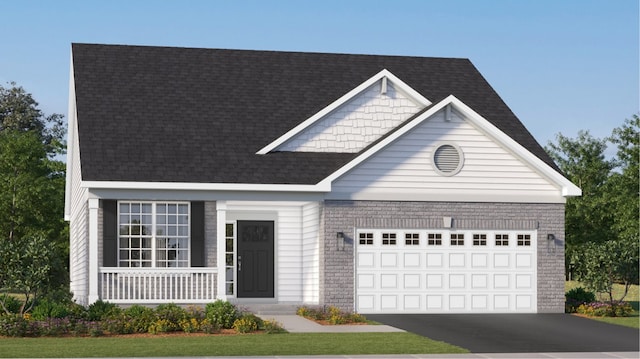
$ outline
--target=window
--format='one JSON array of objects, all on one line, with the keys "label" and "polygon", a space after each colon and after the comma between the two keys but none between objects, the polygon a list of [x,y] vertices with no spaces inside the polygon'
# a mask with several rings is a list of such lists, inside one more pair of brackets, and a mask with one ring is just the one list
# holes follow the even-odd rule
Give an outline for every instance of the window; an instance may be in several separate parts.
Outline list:
[{"label": "window", "polygon": [[385,245],[396,245],[396,234],[394,233],[383,233],[382,236],[382,244]]},{"label": "window", "polygon": [[520,246],[530,246],[531,244],[531,236],[528,234],[518,234],[517,237],[517,245]]},{"label": "window", "polygon": [[486,238],[486,234],[473,234],[473,245],[476,246],[486,246],[487,243]]},{"label": "window", "polygon": [[457,145],[451,144],[442,144],[433,151],[431,158],[434,169],[440,174],[444,176],[452,176],[456,174],[461,170],[464,160],[462,151]]},{"label": "window", "polygon": [[373,233],[359,233],[359,244],[362,245],[373,245]]},{"label": "window", "polygon": [[452,233],[450,236],[450,245],[455,246],[463,246],[464,244],[464,234],[460,233],[458,234]]},{"label": "window", "polygon": [[406,233],[405,236],[405,245],[419,245],[419,234],[417,233]]},{"label": "window", "polygon": [[428,233],[427,236],[428,240],[427,244],[430,245],[441,245],[442,243],[442,234],[438,233]]},{"label": "window", "polygon": [[226,295],[234,295],[235,263],[234,247],[235,231],[235,227],[233,223],[227,223],[225,230],[225,254],[226,286]]},{"label": "window", "polygon": [[508,246],[509,244],[509,235],[507,234],[496,234],[495,237],[495,245],[498,246]]},{"label": "window", "polygon": [[118,243],[118,262],[120,267],[189,267],[189,252],[190,233],[189,220],[190,207],[188,203],[125,202],[119,202],[118,211],[118,226],[119,230]]}]

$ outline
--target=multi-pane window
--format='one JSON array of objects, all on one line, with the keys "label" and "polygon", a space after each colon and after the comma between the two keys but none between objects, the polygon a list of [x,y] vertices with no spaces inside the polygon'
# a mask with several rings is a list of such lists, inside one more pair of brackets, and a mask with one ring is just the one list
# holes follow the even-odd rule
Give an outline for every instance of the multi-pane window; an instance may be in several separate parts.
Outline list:
[{"label": "multi-pane window", "polygon": [[442,234],[440,233],[428,233],[427,236],[427,244],[430,245],[442,245]]},{"label": "multi-pane window", "polygon": [[509,235],[507,234],[495,234],[495,245],[498,246],[508,246],[509,244]]},{"label": "multi-pane window", "polygon": [[460,233],[452,233],[450,236],[450,245],[455,246],[463,246],[464,244],[464,234]]},{"label": "multi-pane window", "polygon": [[189,245],[190,239],[189,216],[189,203],[127,202],[119,202],[119,213],[118,262],[120,267],[189,267]]},{"label": "multi-pane window", "polygon": [[373,233],[359,233],[359,244],[362,245],[373,245]]},{"label": "multi-pane window", "polygon": [[531,244],[531,236],[528,234],[518,234],[517,237],[517,245],[520,246],[530,246]]},{"label": "multi-pane window", "polygon": [[486,246],[487,243],[486,238],[486,234],[473,234],[473,245],[476,246]]},{"label": "multi-pane window", "polygon": [[234,223],[227,223],[225,230],[225,254],[226,286],[226,295],[234,295],[235,270],[234,240],[235,237],[234,228]]},{"label": "multi-pane window", "polygon": [[119,237],[118,241],[119,249],[119,266],[124,267],[152,267],[153,239],[153,215],[151,203],[120,203],[119,208]]},{"label": "multi-pane window", "polygon": [[396,234],[394,233],[383,233],[382,236],[382,244],[385,245],[396,245]]},{"label": "multi-pane window", "polygon": [[155,203],[156,211],[156,265],[159,267],[188,267],[189,263],[189,208],[188,204],[168,203]]},{"label": "multi-pane window", "polygon": [[420,243],[419,237],[419,233],[405,233],[405,245],[419,245]]}]

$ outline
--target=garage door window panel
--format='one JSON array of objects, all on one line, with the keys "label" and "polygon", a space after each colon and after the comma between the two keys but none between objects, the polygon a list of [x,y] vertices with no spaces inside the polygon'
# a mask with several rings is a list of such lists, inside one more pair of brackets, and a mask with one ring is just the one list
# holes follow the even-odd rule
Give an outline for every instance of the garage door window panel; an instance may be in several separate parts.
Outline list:
[{"label": "garage door window panel", "polygon": [[430,246],[438,246],[442,245],[442,234],[440,233],[428,233],[427,236],[427,244]]},{"label": "garage door window panel", "polygon": [[450,245],[453,246],[464,246],[464,234],[460,233],[452,233],[450,236]]},{"label": "garage door window panel", "polygon": [[410,246],[418,246],[420,243],[420,239],[419,233],[405,233],[405,245]]}]

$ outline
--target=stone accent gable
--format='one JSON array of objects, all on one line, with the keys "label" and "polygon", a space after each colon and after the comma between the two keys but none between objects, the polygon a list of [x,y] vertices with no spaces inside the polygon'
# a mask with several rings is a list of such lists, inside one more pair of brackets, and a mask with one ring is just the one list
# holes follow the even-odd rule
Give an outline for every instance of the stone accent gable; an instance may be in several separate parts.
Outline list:
[{"label": "stone accent gable", "polygon": [[358,152],[396,127],[422,109],[422,106],[396,88],[391,81],[387,81],[386,92],[381,94],[382,80],[376,83],[326,116],[310,126],[276,149],[276,151],[307,152],[325,152],[354,153]]}]

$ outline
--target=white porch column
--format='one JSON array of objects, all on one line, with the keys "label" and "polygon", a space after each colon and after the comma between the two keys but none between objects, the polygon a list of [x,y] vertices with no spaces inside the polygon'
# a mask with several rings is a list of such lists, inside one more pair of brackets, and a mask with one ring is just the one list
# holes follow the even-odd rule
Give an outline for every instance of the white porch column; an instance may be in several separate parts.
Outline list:
[{"label": "white porch column", "polygon": [[99,208],[99,199],[95,198],[91,198],[88,200],[89,214],[89,241],[88,264],[89,268],[88,279],[89,288],[88,299],[88,304],[91,304],[95,302],[99,299],[98,284],[99,280],[99,267],[98,244],[99,232],[98,234]]},{"label": "white porch column", "polygon": [[217,265],[218,269],[217,280],[217,298],[224,300],[227,300],[226,289],[226,262],[225,258],[226,246],[226,216],[227,206],[226,201],[216,201],[216,212],[217,223],[216,227],[217,231],[216,237],[217,249]]}]

